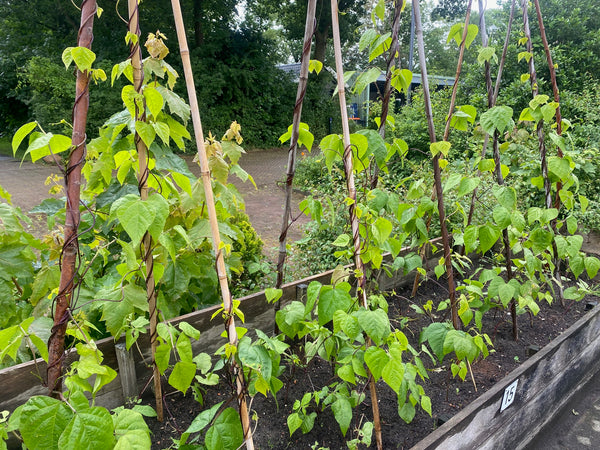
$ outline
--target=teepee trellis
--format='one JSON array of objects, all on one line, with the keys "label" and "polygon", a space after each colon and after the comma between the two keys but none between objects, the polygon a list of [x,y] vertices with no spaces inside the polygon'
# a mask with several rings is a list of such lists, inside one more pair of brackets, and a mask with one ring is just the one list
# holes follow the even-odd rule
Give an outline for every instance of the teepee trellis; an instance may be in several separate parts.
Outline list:
[{"label": "teepee trellis", "polygon": [[[218,227],[217,217],[208,162],[199,111],[184,24],[179,0],[172,0],[172,7],[174,16],[187,89],[195,135],[201,172],[210,224],[213,248],[216,258],[216,268],[222,297],[226,331],[230,346],[237,346],[238,338],[234,317],[234,309],[225,266],[222,244]],[[246,395],[246,385],[242,368],[237,363],[233,356],[230,361],[236,385],[237,399],[244,437],[244,443],[249,450],[254,449],[252,434],[250,427],[250,419]]]}]

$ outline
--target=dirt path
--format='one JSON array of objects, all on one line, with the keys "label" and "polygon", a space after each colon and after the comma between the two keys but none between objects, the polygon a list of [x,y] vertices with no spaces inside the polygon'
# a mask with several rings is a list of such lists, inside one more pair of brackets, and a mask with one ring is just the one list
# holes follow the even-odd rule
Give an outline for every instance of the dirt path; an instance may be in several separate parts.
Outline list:
[{"label": "dirt path", "polygon": [[[285,199],[283,184],[285,177],[287,162],[287,151],[283,149],[271,149],[249,152],[240,158],[240,164],[254,179],[256,188],[249,182],[243,183],[234,176],[229,180],[234,183],[246,201],[246,210],[251,222],[265,243],[264,251],[270,259],[276,258],[277,249]],[[48,177],[59,172],[55,166],[42,163],[21,162],[12,158],[0,156],[0,185],[12,195],[12,203],[27,213],[44,199],[50,196],[48,193],[50,186],[44,185]],[[288,234],[289,239],[296,240],[302,237],[301,225],[307,223],[307,218],[303,215],[291,228]],[[295,192],[293,199],[293,213],[298,216],[298,204],[303,197]],[[191,162],[192,156],[186,157],[193,173],[199,176],[199,167]]]}]

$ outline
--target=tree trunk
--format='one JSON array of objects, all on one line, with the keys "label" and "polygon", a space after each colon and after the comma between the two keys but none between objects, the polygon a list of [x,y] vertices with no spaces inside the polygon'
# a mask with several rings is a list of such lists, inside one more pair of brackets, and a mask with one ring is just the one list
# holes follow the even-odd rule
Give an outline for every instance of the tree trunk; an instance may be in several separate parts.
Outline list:
[{"label": "tree trunk", "polygon": [[325,64],[325,59],[327,43],[329,30],[329,26],[325,26],[322,30],[318,28],[315,31],[315,44],[314,59],[315,59]]},{"label": "tree trunk", "polygon": [[[86,126],[89,103],[89,74],[77,70],[76,89],[76,96],[73,113],[72,151],[69,159],[65,176],[66,191],[67,197],[66,207],[64,243],[61,258],[61,274],[58,294],[55,300],[54,325],[48,342],[49,354],[49,361],[47,372],[49,394],[58,399],[62,393],[62,368],[65,334],[70,315],[70,310],[75,286],[78,282],[77,263],[79,258],[78,229],[80,221],[80,212],[79,207],[80,199],[81,169],[85,161],[86,145]],[[81,23],[78,41],[78,46],[90,49],[93,39],[93,22],[97,7],[95,0],[83,0],[81,11]]]},{"label": "tree trunk", "polygon": [[204,33],[202,21],[203,15],[203,10],[202,6],[203,0],[194,0],[193,5],[194,31],[194,42],[196,48],[201,47],[204,43]]}]

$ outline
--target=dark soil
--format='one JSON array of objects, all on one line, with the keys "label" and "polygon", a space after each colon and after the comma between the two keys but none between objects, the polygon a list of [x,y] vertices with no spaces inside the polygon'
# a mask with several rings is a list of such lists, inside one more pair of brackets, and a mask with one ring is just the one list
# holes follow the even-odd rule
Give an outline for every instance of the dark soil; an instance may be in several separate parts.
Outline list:
[{"label": "dark soil", "polygon": [[[585,300],[579,303],[568,302],[564,309],[558,302],[552,305],[542,305],[541,311],[533,320],[526,314],[519,317],[520,340],[516,343],[512,338],[512,327],[510,316],[503,312],[488,312],[484,318],[484,330],[494,342],[493,352],[485,359],[476,361],[472,366],[476,389],[468,374],[465,381],[452,378],[449,369],[451,360],[444,360],[444,366],[435,368],[427,355],[422,355],[422,360],[430,370],[429,379],[421,383],[432,402],[433,418],[419,409],[412,423],[406,424],[398,416],[396,394],[383,383],[379,382],[378,391],[384,449],[409,448],[482,394],[528,358],[532,353],[531,348],[543,347],[585,314]],[[278,394],[278,406],[272,397],[266,399],[260,394],[252,401],[252,409],[258,416],[254,436],[256,449],[308,449],[315,448],[346,449],[346,440],[355,437],[355,430],[372,417],[368,387],[363,385],[356,388],[365,391],[366,399],[354,412],[353,421],[344,439],[330,409],[318,413],[313,430],[305,436],[299,430],[290,437],[286,422],[287,417],[292,411],[293,402],[307,392],[317,390],[334,381],[331,368],[327,362],[316,360],[306,368],[289,369],[280,377],[285,384]],[[166,394],[166,420],[163,424],[150,420],[149,424],[153,433],[153,449],[169,448],[173,438],[177,439],[203,407],[189,394],[185,397],[178,393]],[[418,332],[431,321],[428,317],[416,314],[410,306],[410,290],[407,288],[388,300],[390,305],[390,317],[394,325],[400,328],[400,318],[409,318],[404,331],[414,347],[418,348]],[[420,288],[419,297],[423,303],[430,299],[436,304],[447,297],[443,286],[431,283]],[[223,400],[230,400],[230,406],[236,407],[228,386],[206,392],[205,404],[209,406]]]}]

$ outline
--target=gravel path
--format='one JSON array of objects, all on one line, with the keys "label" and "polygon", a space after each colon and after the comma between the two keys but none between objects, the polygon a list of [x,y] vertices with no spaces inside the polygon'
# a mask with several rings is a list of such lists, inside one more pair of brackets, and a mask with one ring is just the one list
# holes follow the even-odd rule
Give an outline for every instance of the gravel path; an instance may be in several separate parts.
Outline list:
[{"label": "gravel path", "polygon": [[[280,230],[285,199],[283,183],[285,177],[287,162],[287,149],[269,149],[268,150],[252,151],[242,156],[240,164],[254,179],[256,188],[249,182],[243,183],[234,176],[230,179],[242,194],[246,202],[246,211],[253,225],[265,243],[265,252],[270,259],[276,258]],[[50,186],[45,184],[48,177],[59,172],[56,166],[39,162],[35,164],[25,161],[23,163],[10,157],[0,156],[0,185],[12,195],[12,203],[20,207],[24,212],[28,212],[45,198],[52,196],[48,193]],[[296,240],[302,237],[301,225],[309,221],[303,215],[291,228],[288,234],[289,239]],[[298,215],[298,204],[303,197],[295,192],[293,199],[293,214]],[[184,156],[193,172],[199,176],[199,167],[191,162],[192,156]],[[40,221],[34,221],[35,226],[42,226]],[[58,199],[63,195],[55,195]]]}]

